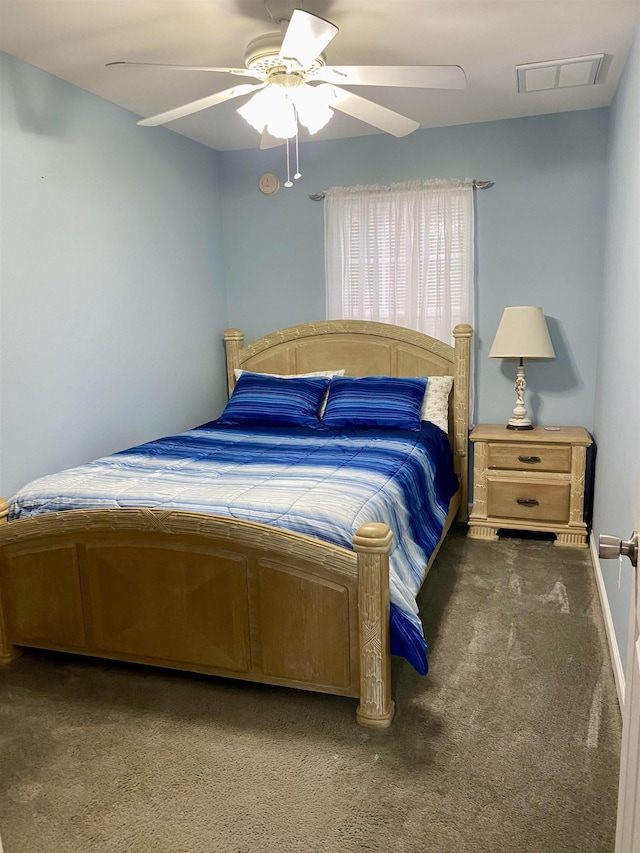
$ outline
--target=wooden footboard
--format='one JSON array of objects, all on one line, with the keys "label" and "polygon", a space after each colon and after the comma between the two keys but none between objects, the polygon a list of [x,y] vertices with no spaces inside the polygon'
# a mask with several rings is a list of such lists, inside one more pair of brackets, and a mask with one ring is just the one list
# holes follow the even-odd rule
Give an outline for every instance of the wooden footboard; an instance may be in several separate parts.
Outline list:
[{"label": "wooden footboard", "polygon": [[0,663],[12,660],[23,646],[57,650],[187,670],[361,698],[356,717],[361,724],[374,727],[390,726],[394,709],[390,687],[388,557],[392,534],[384,524],[365,524],[356,533],[353,552],[297,534],[249,522],[179,512],[130,509],[55,513],[0,525]]}]

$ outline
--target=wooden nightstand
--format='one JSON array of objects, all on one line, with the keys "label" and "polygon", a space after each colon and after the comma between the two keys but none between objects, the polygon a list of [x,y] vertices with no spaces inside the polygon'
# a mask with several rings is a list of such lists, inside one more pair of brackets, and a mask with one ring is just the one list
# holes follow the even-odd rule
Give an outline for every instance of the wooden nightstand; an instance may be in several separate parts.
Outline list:
[{"label": "wooden nightstand", "polygon": [[584,516],[586,449],[592,442],[588,433],[583,427],[565,427],[552,431],[540,426],[524,431],[509,430],[503,425],[479,424],[472,430],[470,438],[474,445],[474,460],[473,505],[469,522],[468,536],[472,538],[496,540],[498,529],[503,528],[550,532],[556,535],[555,545],[586,548],[587,531]]}]

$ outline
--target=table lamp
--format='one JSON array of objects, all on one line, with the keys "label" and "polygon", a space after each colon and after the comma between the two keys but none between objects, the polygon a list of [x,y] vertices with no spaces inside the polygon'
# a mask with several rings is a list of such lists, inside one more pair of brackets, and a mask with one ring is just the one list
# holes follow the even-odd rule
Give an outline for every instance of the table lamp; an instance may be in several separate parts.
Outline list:
[{"label": "table lamp", "polygon": [[489,358],[519,358],[515,388],[517,400],[512,416],[507,424],[507,428],[517,430],[532,429],[532,423],[528,416],[524,402],[524,394],[526,387],[524,364],[524,358],[554,358],[555,354],[541,307],[517,306],[505,308],[489,354]]}]

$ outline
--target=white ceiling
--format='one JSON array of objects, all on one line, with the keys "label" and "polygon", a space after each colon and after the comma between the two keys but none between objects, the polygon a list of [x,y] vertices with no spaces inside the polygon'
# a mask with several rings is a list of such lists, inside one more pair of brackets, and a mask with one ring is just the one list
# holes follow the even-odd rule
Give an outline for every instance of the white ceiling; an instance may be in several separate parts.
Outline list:
[{"label": "white ceiling", "polygon": [[[333,22],[340,30],[326,50],[327,65],[462,65],[467,75],[465,90],[432,90],[355,87],[352,91],[417,120],[424,128],[610,106],[640,17],[640,0],[564,0],[466,0],[306,0],[292,4]],[[0,0],[0,49],[137,114],[147,117],[247,81],[224,73],[180,72],[146,68],[104,67],[114,60],[243,67],[245,46],[255,37],[278,30],[271,16],[285,0],[256,0]],[[225,150],[259,147],[259,135],[235,111],[245,99],[237,99],[168,124],[168,128],[210,147]],[[515,65],[604,53],[603,69],[595,85],[517,94]],[[315,139],[332,139],[380,132],[353,118],[337,113]],[[140,127],[140,133],[155,133],[157,129]]]}]

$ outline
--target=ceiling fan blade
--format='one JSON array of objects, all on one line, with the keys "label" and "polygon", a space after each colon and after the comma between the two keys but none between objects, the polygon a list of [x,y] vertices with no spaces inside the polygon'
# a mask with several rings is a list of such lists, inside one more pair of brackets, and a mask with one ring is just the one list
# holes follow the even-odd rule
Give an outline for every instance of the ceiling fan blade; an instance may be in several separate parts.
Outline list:
[{"label": "ceiling fan blade", "polygon": [[[335,86],[329,86],[338,95],[337,100],[331,101],[331,107],[363,121],[397,137],[404,137],[419,127],[419,123],[407,117],[393,111],[376,103]],[[330,84],[320,84],[317,88],[324,88]]]},{"label": "ceiling fan blade", "polygon": [[397,87],[422,88],[463,89],[466,85],[465,71],[459,66],[451,65],[449,66],[326,66],[319,69],[314,75],[313,79],[341,85],[359,85]]},{"label": "ceiling fan blade", "polygon": [[256,78],[256,74],[247,69],[222,67],[200,66],[141,62],[119,61],[114,61],[106,63],[105,67],[117,66],[140,67],[145,67],[169,70],[186,71],[215,72],[227,73],[240,76],[247,76]]},{"label": "ceiling fan blade", "polygon": [[263,131],[261,136],[260,149],[265,150],[279,146],[285,144],[286,140],[272,136],[265,127]]},{"label": "ceiling fan blade", "polygon": [[280,57],[286,62],[293,63],[297,66],[304,69],[309,68],[338,32],[338,27],[325,20],[300,9],[295,9],[286,30],[280,51]]},{"label": "ceiling fan blade", "polygon": [[170,122],[216,105],[237,97],[245,95],[263,88],[268,84],[264,82],[256,84],[243,84],[211,95],[157,115],[138,121],[137,124],[143,126],[156,126]]}]

